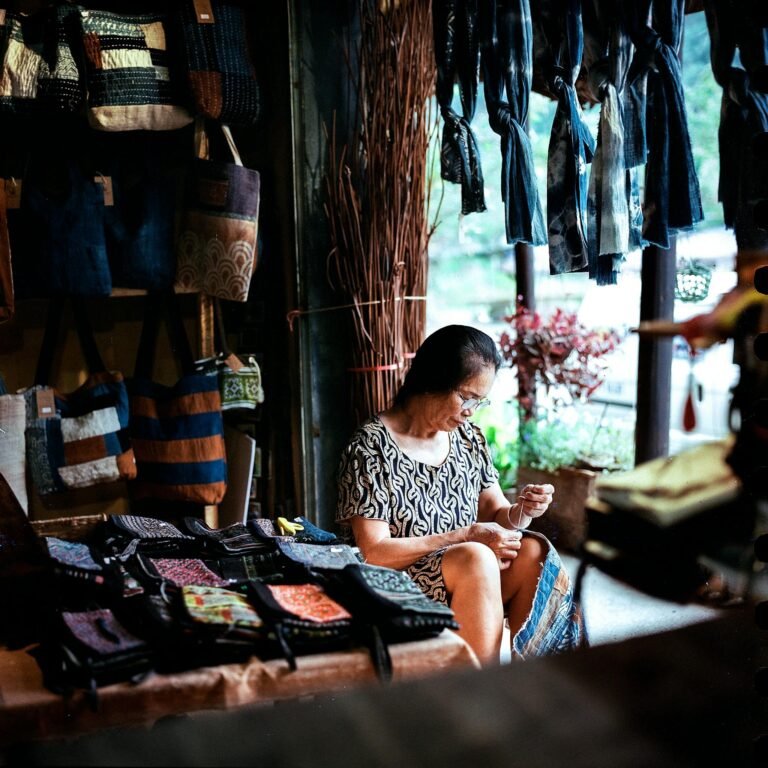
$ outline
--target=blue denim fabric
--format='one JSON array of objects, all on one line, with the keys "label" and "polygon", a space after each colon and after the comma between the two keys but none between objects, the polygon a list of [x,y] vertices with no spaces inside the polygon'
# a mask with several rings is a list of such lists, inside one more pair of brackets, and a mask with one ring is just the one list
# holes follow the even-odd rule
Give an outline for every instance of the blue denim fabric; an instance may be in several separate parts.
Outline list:
[{"label": "blue denim fabric", "polygon": [[102,188],[78,163],[73,152],[57,155],[51,147],[50,153],[43,150],[30,156],[30,163],[22,180],[21,208],[7,211],[12,260],[14,287],[16,298],[37,298],[57,295],[96,296],[110,295],[112,287],[104,233],[104,196]]},{"label": "blue denim fabric", "polygon": [[483,0],[480,9],[484,93],[491,127],[501,138],[502,161],[501,188],[505,209],[506,241],[511,244],[518,242],[540,245],[547,243],[546,229],[538,193],[531,143],[524,126],[527,120],[532,79],[532,21],[528,0]]},{"label": "blue denim fabric", "polygon": [[[437,73],[436,93],[444,123],[441,150],[441,178],[462,186],[462,214],[485,211],[484,184],[478,144],[470,126],[476,110],[480,54],[478,30],[477,0],[433,0],[433,31]],[[452,109],[454,83],[458,79],[462,116]]]},{"label": "blue denim fabric", "polygon": [[550,91],[558,97],[549,145],[547,171],[547,223],[551,275],[583,270],[589,263],[587,224],[588,165],[591,161],[595,147],[594,139],[585,121],[575,90],[575,81],[580,68],[583,50],[583,37],[580,0],[555,0],[551,3],[543,2],[535,6],[534,21],[542,39],[539,63],[549,74],[547,79]]},{"label": "blue denim fabric", "polygon": [[[768,196],[768,173],[767,162],[753,151],[753,140],[756,135],[768,132],[768,95],[750,86],[749,69],[759,68],[768,57],[767,33],[752,16],[755,11],[740,5],[736,8],[733,0],[706,0],[705,9],[711,44],[711,65],[716,80],[723,88],[723,95],[719,133],[720,158],[719,199],[723,206],[725,225],[734,229],[738,248],[744,250],[768,248],[768,233],[755,225],[753,214],[754,205],[760,198]],[[741,66],[733,65],[737,54]]]},{"label": "blue denim fabric", "polygon": [[174,244],[176,211],[178,207],[184,163],[175,157],[179,154],[180,138],[188,135],[184,130],[161,135],[147,135],[134,132],[93,136],[99,148],[95,164],[98,172],[111,179],[114,205],[104,208],[104,224],[113,282],[115,286],[156,291],[170,288],[175,283],[176,263]]},{"label": "blue denim fabric", "polygon": [[590,246],[589,276],[600,285],[616,284],[622,263],[630,247],[630,212],[639,208],[639,200],[632,200],[630,196],[638,189],[632,185],[627,169],[625,146],[624,100],[632,51],[631,40],[628,33],[626,14],[619,13],[619,6],[606,0],[596,0],[584,5],[584,63],[592,96],[601,103],[597,142],[589,180],[588,209],[588,230]]},{"label": "blue denim fabric", "polygon": [[653,117],[648,126],[648,139],[649,155],[646,170],[644,208],[645,221],[643,235],[649,242],[664,248],[670,247],[670,233],[688,229],[703,219],[698,179],[691,149],[681,71],[678,55],[682,39],[685,0],[654,0],[652,17],[653,29],[647,28],[638,38],[637,45],[654,52],[655,68],[648,74],[648,111]]}]

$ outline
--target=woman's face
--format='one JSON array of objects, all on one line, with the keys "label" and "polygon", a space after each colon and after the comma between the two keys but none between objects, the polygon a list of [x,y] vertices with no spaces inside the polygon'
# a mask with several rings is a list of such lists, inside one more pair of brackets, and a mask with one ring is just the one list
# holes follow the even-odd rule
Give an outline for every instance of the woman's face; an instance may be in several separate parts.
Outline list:
[{"label": "woman's face", "polygon": [[495,379],[495,370],[493,366],[487,366],[476,374],[464,380],[455,390],[441,395],[435,399],[434,406],[435,427],[444,431],[450,431],[455,429],[472,415],[478,406],[471,403],[463,408],[463,403],[468,400],[473,400],[479,402],[487,398]]}]

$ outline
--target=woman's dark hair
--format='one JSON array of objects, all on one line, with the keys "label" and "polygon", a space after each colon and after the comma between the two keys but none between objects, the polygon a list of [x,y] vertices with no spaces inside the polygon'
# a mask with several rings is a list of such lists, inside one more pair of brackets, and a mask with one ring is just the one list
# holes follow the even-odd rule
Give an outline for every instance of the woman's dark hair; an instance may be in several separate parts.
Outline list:
[{"label": "woman's dark hair", "polygon": [[472,327],[461,325],[448,325],[436,331],[426,338],[415,354],[410,367],[394,401],[396,405],[404,405],[412,396],[420,394],[448,392],[455,389],[468,378],[479,373],[484,368],[492,365],[497,372],[501,364],[501,356],[493,339],[483,332]]}]

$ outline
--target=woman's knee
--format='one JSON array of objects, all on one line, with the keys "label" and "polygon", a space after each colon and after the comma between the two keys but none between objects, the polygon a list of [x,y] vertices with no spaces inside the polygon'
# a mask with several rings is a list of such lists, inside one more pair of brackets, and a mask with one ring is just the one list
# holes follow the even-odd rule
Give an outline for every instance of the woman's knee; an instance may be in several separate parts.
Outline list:
[{"label": "woman's knee", "polygon": [[450,547],[443,556],[443,570],[447,587],[450,581],[454,585],[460,581],[473,583],[486,582],[493,587],[498,587],[499,581],[499,566],[497,558],[491,549],[485,545],[477,542],[465,542]]},{"label": "woman's knee", "polygon": [[547,546],[542,540],[537,537],[528,535],[524,535],[521,541],[521,546],[516,559],[530,563],[538,563],[543,564],[547,554]]}]

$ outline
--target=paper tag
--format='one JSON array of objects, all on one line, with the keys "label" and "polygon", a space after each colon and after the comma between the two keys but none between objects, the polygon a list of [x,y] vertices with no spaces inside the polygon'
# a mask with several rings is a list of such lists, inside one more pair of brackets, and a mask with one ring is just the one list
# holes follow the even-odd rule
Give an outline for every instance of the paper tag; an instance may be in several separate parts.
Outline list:
[{"label": "paper tag", "polygon": [[36,398],[38,418],[49,418],[55,416],[56,410],[54,395],[53,389],[49,388],[37,390]]},{"label": "paper tag", "polygon": [[5,179],[5,193],[6,209],[18,209],[21,205],[21,194],[22,184],[21,180],[13,179]]},{"label": "paper tag", "polygon": [[230,355],[226,358],[225,363],[233,372],[237,373],[240,369],[244,367],[243,363],[234,353],[230,353]]},{"label": "paper tag", "polygon": [[194,5],[198,23],[205,24],[214,23],[215,19],[214,18],[212,6],[210,0],[194,0]]},{"label": "paper tag", "polygon": [[104,198],[104,206],[113,206],[114,202],[112,184],[112,179],[108,176],[98,175],[93,178],[95,183],[102,185]]},{"label": "paper tag", "polygon": [[3,26],[5,23],[6,13],[6,9],[0,9],[0,26]]}]

